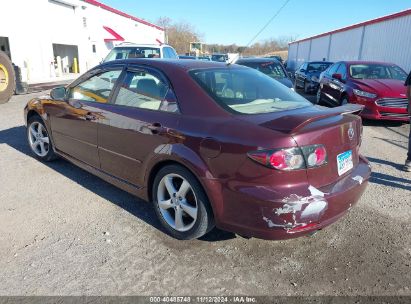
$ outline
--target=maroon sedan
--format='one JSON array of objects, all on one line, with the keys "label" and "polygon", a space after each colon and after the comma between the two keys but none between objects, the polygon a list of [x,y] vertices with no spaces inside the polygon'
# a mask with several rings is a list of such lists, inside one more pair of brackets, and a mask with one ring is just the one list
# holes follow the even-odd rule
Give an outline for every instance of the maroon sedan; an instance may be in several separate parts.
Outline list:
[{"label": "maroon sedan", "polygon": [[364,109],[361,114],[362,117],[370,119],[390,120],[409,121],[407,110],[408,102],[406,96],[406,87],[403,85],[407,75],[401,68],[394,64],[374,62],[354,61],[344,62],[338,62],[329,67],[321,76],[320,81],[320,87],[317,92],[317,103],[325,102],[331,105],[336,106],[353,103],[364,105]]},{"label": "maroon sedan", "polygon": [[28,141],[34,156],[46,162],[59,156],[125,190],[153,203],[160,222],[171,235],[179,239],[191,239],[200,237],[216,226],[242,235],[270,239],[286,239],[310,233],[329,225],[345,214],[358,200],[366,187],[370,174],[370,165],[359,153],[362,130],[359,106],[353,105],[331,109],[315,106],[273,79],[253,69],[241,66],[199,61],[132,59],[123,61],[108,62],[96,67],[65,88],[53,89],[50,97],[30,100],[25,109]]}]

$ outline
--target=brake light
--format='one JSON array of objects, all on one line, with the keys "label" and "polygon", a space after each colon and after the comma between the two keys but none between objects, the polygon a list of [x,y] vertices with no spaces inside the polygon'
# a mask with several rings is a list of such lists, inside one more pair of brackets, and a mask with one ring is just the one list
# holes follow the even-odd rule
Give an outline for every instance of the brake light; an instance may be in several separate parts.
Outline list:
[{"label": "brake light", "polygon": [[325,147],[322,145],[313,145],[311,146],[306,146],[301,148],[305,157],[307,166],[309,168],[321,166],[327,162],[327,153]]},{"label": "brake light", "polygon": [[325,147],[322,145],[312,145],[310,146],[306,146],[299,148],[293,148],[274,150],[262,150],[250,152],[247,155],[253,160],[267,167],[286,171],[303,169],[321,166],[327,163],[327,153]]}]

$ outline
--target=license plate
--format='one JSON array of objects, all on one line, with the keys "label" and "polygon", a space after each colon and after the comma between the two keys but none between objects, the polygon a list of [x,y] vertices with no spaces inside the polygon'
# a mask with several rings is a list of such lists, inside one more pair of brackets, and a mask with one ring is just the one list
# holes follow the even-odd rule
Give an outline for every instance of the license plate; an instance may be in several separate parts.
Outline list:
[{"label": "license plate", "polygon": [[347,151],[338,155],[337,158],[338,173],[339,175],[340,176],[347,172],[353,168],[352,154],[352,150],[348,150],[350,151]]}]

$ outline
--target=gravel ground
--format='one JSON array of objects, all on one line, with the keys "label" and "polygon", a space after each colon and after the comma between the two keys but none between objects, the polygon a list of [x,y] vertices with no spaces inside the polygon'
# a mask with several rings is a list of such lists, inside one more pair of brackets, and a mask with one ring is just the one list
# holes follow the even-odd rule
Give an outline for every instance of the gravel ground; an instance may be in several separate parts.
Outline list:
[{"label": "gravel ground", "polygon": [[23,116],[23,108],[27,100],[36,94],[21,96],[14,96],[10,102],[0,106],[0,295],[241,295],[411,295],[411,207],[411,174],[399,171],[405,157],[409,125],[366,122],[362,152],[372,162],[373,170],[371,182],[361,200],[345,218],[313,236],[286,241],[247,240],[229,233],[217,230],[200,240],[178,241],[169,237],[161,231],[151,206],[62,160],[44,164],[31,157],[26,143]]}]

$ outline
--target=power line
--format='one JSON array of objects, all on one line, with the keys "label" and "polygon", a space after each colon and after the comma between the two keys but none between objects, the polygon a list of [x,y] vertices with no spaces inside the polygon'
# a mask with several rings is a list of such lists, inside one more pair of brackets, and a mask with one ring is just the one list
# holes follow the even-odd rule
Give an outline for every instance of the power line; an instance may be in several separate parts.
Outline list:
[{"label": "power line", "polygon": [[263,27],[249,42],[246,46],[245,48],[248,48],[251,44],[269,25],[280,13],[287,5],[291,0],[286,0],[284,3],[270,19]]}]

